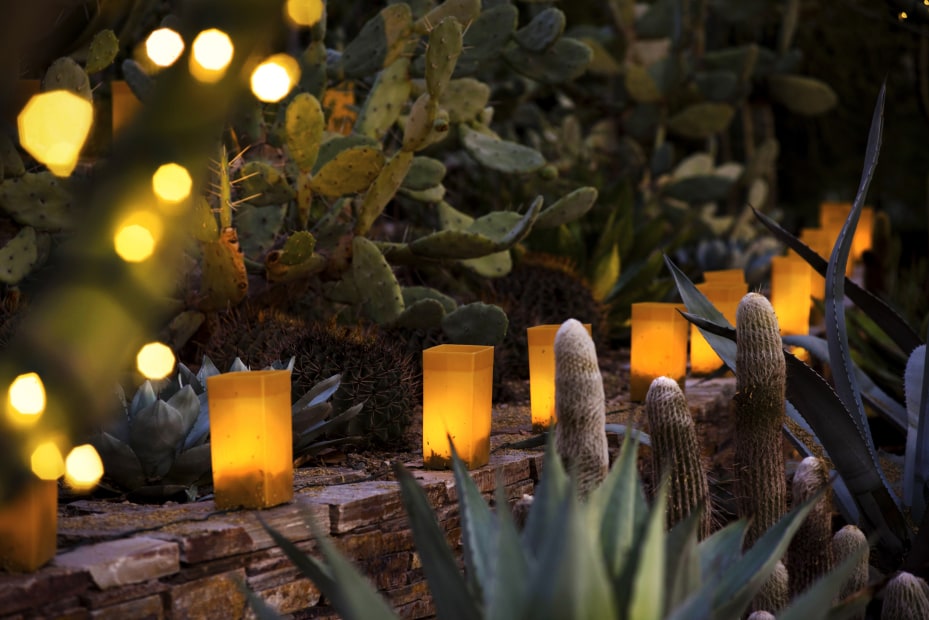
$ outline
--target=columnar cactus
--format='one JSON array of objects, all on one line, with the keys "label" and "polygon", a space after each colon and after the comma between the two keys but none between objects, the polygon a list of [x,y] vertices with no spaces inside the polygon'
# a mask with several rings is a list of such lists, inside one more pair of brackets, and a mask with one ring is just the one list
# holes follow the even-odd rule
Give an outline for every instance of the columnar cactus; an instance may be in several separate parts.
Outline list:
[{"label": "columnar cactus", "polygon": [[746,535],[746,548],[750,546],[787,511],[786,478],[781,429],[785,416],[786,365],[776,316],[770,303],[763,295],[749,292],[741,301],[737,309],[736,320],[737,353],[736,360],[736,385],[735,462],[737,482],[739,516],[752,520]]},{"label": "columnar cactus", "polygon": [[[846,525],[833,536],[832,543],[832,549],[835,565],[839,564],[854,553],[863,550],[855,569],[843,585],[839,593],[838,599],[842,600],[864,588],[868,584],[869,572],[869,543],[863,532],[856,525]],[[854,620],[863,620],[865,616],[863,611],[860,615],[854,617]]]},{"label": "columnar cactus", "polygon": [[929,617],[929,598],[926,593],[927,587],[925,581],[907,572],[900,572],[887,585],[884,591],[884,600],[881,615],[881,620],[923,620]]},{"label": "columnar cactus", "polygon": [[[827,491],[817,502],[790,543],[787,563],[791,596],[797,596],[830,570],[833,564],[831,517],[831,502]],[[803,459],[793,477],[792,490],[792,497],[794,504],[806,501],[829,483],[829,476],[827,467],[823,460],[815,456],[810,456]]]},{"label": "columnar cactus", "polygon": [[783,562],[779,561],[774,571],[763,585],[751,603],[751,609],[756,612],[764,612],[775,613],[786,606],[790,600],[789,593],[789,578],[788,571]]},{"label": "columnar cactus", "polygon": [[776,620],[774,615],[769,612],[765,611],[755,611],[748,616],[747,620]]},{"label": "columnar cactus", "polygon": [[658,377],[652,383],[647,394],[645,404],[652,443],[653,469],[656,476],[670,474],[667,503],[667,520],[669,528],[685,518],[695,510],[701,510],[702,514],[699,529],[699,538],[706,538],[711,533],[712,515],[707,478],[698,444],[694,423],[684,395],[676,381],[668,377]]},{"label": "columnar cactus", "polygon": [[605,429],[605,402],[602,378],[599,369],[595,346],[581,322],[570,318],[562,324],[556,335],[554,344],[555,366],[555,402],[557,418],[556,433],[557,450],[568,470],[576,476],[580,497],[586,497],[605,478],[608,468],[608,450]]}]

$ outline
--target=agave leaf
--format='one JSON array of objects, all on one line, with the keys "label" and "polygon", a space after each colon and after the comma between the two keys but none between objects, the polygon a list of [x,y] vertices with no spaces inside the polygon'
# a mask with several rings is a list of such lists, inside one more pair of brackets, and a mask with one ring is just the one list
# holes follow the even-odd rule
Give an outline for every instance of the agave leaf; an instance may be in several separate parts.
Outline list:
[{"label": "agave leaf", "polygon": [[180,413],[182,422],[184,426],[184,436],[186,436],[192,428],[200,413],[200,400],[192,386],[188,385],[183,388],[171,396],[166,402]]},{"label": "agave leaf", "polygon": [[150,406],[157,401],[157,396],[150,381],[146,380],[136,391],[129,406],[129,416],[130,423],[137,413]]},{"label": "agave leaf", "polygon": [[651,446],[650,435],[638,429],[626,427],[628,426],[621,424],[606,423],[605,426],[605,432],[616,434],[622,437],[626,437],[627,435],[641,445]]},{"label": "agave leaf", "polygon": [[211,444],[203,444],[187,450],[183,451],[175,458],[170,470],[162,480],[167,484],[175,484],[187,486],[209,481],[211,477]]},{"label": "agave leaf", "polygon": [[[902,430],[906,429],[906,411],[904,407],[879,387],[858,365],[853,363],[852,367],[866,401]],[[807,350],[814,359],[821,363],[829,364],[828,344],[825,339],[810,335],[789,335],[782,338],[783,342],[790,346],[798,346]]]},{"label": "agave leaf", "polygon": [[[816,581],[813,585],[793,599],[787,607],[779,611],[777,615],[778,620],[810,620],[811,618],[824,617],[827,610],[834,611],[839,610],[830,610],[839,594],[845,581],[855,569],[865,549],[861,548],[846,558],[843,562]],[[859,596],[853,599],[852,604],[842,607],[841,615],[829,613],[829,618],[854,618],[863,613],[871,596]]]},{"label": "agave leaf", "polygon": [[835,389],[844,406],[851,414],[870,450],[875,451],[861,397],[861,391],[855,376],[851,369],[852,365],[844,312],[844,276],[854,234],[878,158],[882,136],[883,114],[886,85],[882,85],[874,111],[865,158],[865,164],[859,188],[850,213],[839,234],[826,271],[825,310],[825,328]]},{"label": "agave leaf", "polygon": [[665,568],[665,529],[667,496],[666,489],[668,480],[664,480],[657,491],[640,545],[638,564],[635,574],[629,609],[629,617],[638,620],[659,620],[663,617],[664,587],[666,579]]},{"label": "agave leaf", "polygon": [[282,616],[278,612],[278,611],[252,590],[239,577],[236,584],[239,589],[245,596],[249,606],[257,620],[281,620]]},{"label": "agave leaf", "polygon": [[416,547],[422,561],[424,573],[434,599],[438,616],[452,620],[477,620],[481,615],[480,607],[470,591],[467,583],[460,573],[454,556],[448,546],[445,535],[441,529],[422,489],[408,470],[398,464],[396,471],[403,502],[408,518]]},{"label": "agave leaf", "polygon": [[337,549],[314,521],[310,522],[313,533],[326,564],[319,560],[303,552],[290,541],[268,525],[260,515],[256,513],[256,517],[275,542],[302,573],[313,581],[331,603],[341,617],[347,620],[395,620],[397,616],[364,575],[359,572]]},{"label": "agave leaf", "polygon": [[207,384],[206,378],[221,374],[220,370],[219,370],[208,356],[204,355],[202,361],[201,366],[196,376],[200,383],[204,388]]},{"label": "agave leaf", "polygon": [[138,457],[147,480],[158,480],[169,471],[187,433],[188,426],[184,417],[177,409],[163,401],[157,401],[136,414],[130,424],[130,446]]},{"label": "agave leaf", "polygon": [[184,363],[178,363],[177,367],[178,371],[178,383],[180,388],[184,387],[184,385],[191,385],[195,391],[195,392],[199,394],[205,391],[205,385],[200,382],[197,374],[192,372]]},{"label": "agave leaf", "polygon": [[199,408],[199,412],[197,417],[185,439],[182,449],[186,450],[203,443],[209,438],[210,427],[209,414],[209,403],[207,394],[205,391],[198,394]]},{"label": "agave leaf", "polygon": [[[461,461],[449,435],[449,441],[453,455],[453,468],[458,497],[466,574],[470,588],[476,597],[483,598],[483,584],[491,584],[494,573],[494,562],[499,535],[494,517],[464,465]],[[505,501],[500,507],[509,506]]]},{"label": "agave leaf", "polygon": [[307,440],[301,439],[299,443],[294,446],[293,451],[295,456],[308,457],[318,454],[323,451],[334,446],[342,445],[346,445],[358,442],[362,439],[361,436],[345,436],[321,441]]},{"label": "agave leaf", "polygon": [[[665,577],[663,594],[665,609],[669,612],[683,605],[693,593],[699,589],[701,583],[700,562],[697,551],[698,541],[698,530],[703,510],[695,509],[686,518],[679,522],[668,532],[665,542]],[[709,599],[707,599],[707,612],[709,609]]]},{"label": "agave leaf", "polygon": [[231,364],[227,372],[245,372],[250,371],[250,368],[238,357],[236,357]]},{"label": "agave leaf", "polygon": [[731,370],[735,372],[736,349],[733,326],[693,284],[689,279],[666,255],[665,262],[673,277],[680,295],[690,314],[698,315],[719,326],[723,326],[732,332],[732,338],[722,336],[718,333],[711,332],[705,326],[695,323],[703,336],[715,351]]},{"label": "agave leaf", "polygon": [[568,483],[568,477],[562,462],[555,449],[554,433],[547,433],[546,447],[543,463],[544,474],[536,488],[534,499],[522,533],[523,546],[527,551],[531,560],[538,560],[535,555],[554,530],[554,522],[557,518],[561,500],[567,491]]},{"label": "agave leaf", "polygon": [[305,451],[314,440],[325,432],[336,428],[347,422],[359,414],[363,407],[364,403],[358,403],[329,420],[312,427],[299,434],[300,441],[299,442],[300,452]]},{"label": "agave leaf", "polygon": [[[604,562],[615,592],[631,593],[640,557],[636,549],[647,525],[647,503],[638,477],[637,462],[638,447],[636,442],[627,436],[623,443],[619,456],[606,478],[588,499],[593,515],[594,523],[599,525],[599,534]],[[625,613],[628,605],[620,604],[620,610]]]},{"label": "agave leaf", "polygon": [[339,373],[317,383],[299,399],[293,404],[293,410],[296,411],[309,407],[328,400],[338,389],[340,385],[341,377]]},{"label": "agave leaf", "polygon": [[[912,385],[915,381],[910,377],[911,363],[907,363],[906,394],[912,392],[919,395],[918,404],[914,407],[918,421],[915,428],[909,427],[907,435],[907,444],[905,466],[909,464],[909,471],[904,467],[904,485],[910,485],[912,502],[907,505],[912,505],[912,515],[914,520],[921,521],[926,510],[926,492],[929,485],[929,347],[924,346],[915,350],[910,359],[913,363],[913,374],[919,374],[919,385]],[[907,407],[909,411],[909,401]]]},{"label": "agave leaf", "polygon": [[[871,318],[906,354],[910,352],[921,343],[920,337],[906,322],[901,316],[882,300],[878,298],[849,279],[845,278],[845,292],[855,305]],[[826,276],[828,263],[814,251],[770,218],[753,208],[756,217],[780,240],[796,252],[821,275]]]},{"label": "agave leaf", "polygon": [[332,412],[332,407],[331,403],[325,402],[321,402],[294,412],[292,416],[292,425],[294,434],[301,434],[302,432],[311,430],[326,419]]},{"label": "agave leaf", "polygon": [[617,610],[602,554],[596,547],[597,532],[591,526],[578,497],[575,484],[571,481],[565,491],[555,501],[552,525],[537,552],[537,560],[530,569],[530,590],[532,594],[525,618],[570,618],[578,620],[615,620]]},{"label": "agave leaf", "polygon": [[700,571],[704,584],[711,583],[719,583],[725,574],[729,572],[741,556],[743,541],[749,524],[744,519],[740,519],[715,532],[698,545],[698,555],[700,563]]},{"label": "agave leaf", "polygon": [[[494,552],[495,560],[491,565],[493,569],[489,582],[484,582],[484,596],[487,620],[509,620],[526,616],[526,611],[532,594],[529,585],[529,565],[520,543],[520,537],[509,510],[497,510],[497,520],[496,524],[498,535]],[[495,492],[496,505],[503,507],[508,506],[505,488],[498,480]]]},{"label": "agave leaf", "polygon": [[130,490],[142,486],[146,480],[138,457],[128,444],[106,432],[102,432],[92,437],[90,441],[100,456],[103,464],[106,477],[122,488]]},{"label": "agave leaf", "polygon": [[823,488],[812,497],[793,509],[768,530],[716,583],[709,582],[715,590],[714,605],[715,616],[723,618],[741,617],[751,601],[774,570],[778,561],[782,559],[792,538],[815,503],[827,489]]}]

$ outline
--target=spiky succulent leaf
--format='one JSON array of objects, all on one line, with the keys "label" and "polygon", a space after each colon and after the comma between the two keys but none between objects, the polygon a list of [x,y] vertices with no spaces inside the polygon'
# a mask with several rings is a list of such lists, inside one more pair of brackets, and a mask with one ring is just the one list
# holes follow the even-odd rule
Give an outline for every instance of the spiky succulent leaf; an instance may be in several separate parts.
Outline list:
[{"label": "spiky succulent leaf", "polygon": [[459,504],[463,545],[463,553],[467,576],[471,591],[479,595],[482,593],[482,585],[491,583],[494,573],[494,562],[499,535],[494,517],[490,509],[457,453],[449,437],[453,455],[452,460]]},{"label": "spiky succulent leaf", "polygon": [[304,575],[313,580],[340,615],[347,620],[395,620],[397,617],[367,578],[345,559],[315,522],[309,522],[325,563],[321,560],[304,553],[297,546],[267,524],[261,516],[257,515],[258,520],[275,542]]},{"label": "spiky succulent leaf", "polygon": [[398,465],[396,472],[399,483],[403,502],[409,521],[416,547],[423,564],[423,571],[428,582],[435,601],[438,616],[455,620],[477,620],[481,614],[479,605],[458,569],[456,560],[448,546],[445,535],[438,523],[424,492],[408,470]]},{"label": "spiky succulent leaf", "polygon": [[293,404],[293,412],[322,403],[329,399],[338,389],[341,383],[341,374],[336,374],[326,379],[322,380],[317,383]]}]

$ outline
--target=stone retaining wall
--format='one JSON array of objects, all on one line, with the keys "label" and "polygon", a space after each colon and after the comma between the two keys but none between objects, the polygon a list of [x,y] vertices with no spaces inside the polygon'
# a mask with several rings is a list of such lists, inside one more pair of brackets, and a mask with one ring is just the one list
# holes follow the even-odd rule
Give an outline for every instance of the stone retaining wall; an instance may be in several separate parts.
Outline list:
[{"label": "stone retaining wall", "polygon": [[[212,500],[182,505],[150,506],[81,501],[67,505],[70,514],[59,519],[59,553],[52,564],[30,575],[0,576],[0,617],[98,618],[127,619],[143,618],[230,619],[253,617],[239,585],[244,583],[282,613],[301,618],[337,618],[312,582],[303,577],[266,533],[253,511],[217,511]],[[396,481],[356,481],[359,472],[334,472],[335,484],[307,487],[298,469],[294,502],[260,512],[262,518],[308,553],[315,549],[310,520],[329,532],[339,548],[365,572],[402,617],[419,618],[435,614],[401,502]],[[501,476],[510,502],[532,491],[542,462],[540,453],[493,455],[489,465],[471,473],[488,501],[492,496],[497,475]],[[456,489],[451,471],[414,470],[454,548],[459,546],[460,533]]]},{"label": "stone retaining wall", "polygon": [[[253,618],[240,585],[244,583],[284,615],[295,618],[338,618],[311,582],[302,576],[266,533],[253,511],[217,511],[212,501],[154,506],[84,500],[67,504],[59,518],[58,555],[49,566],[27,575],[0,575],[0,618],[213,619]],[[367,472],[347,469],[328,469],[326,474],[296,469],[294,502],[259,512],[263,519],[308,553],[316,549],[309,522],[316,522],[373,582],[402,618],[423,618],[435,613],[395,482],[370,480]],[[731,428],[729,404],[735,386],[732,379],[687,382],[687,397],[708,457],[714,460],[729,450],[723,429]],[[490,501],[498,474],[503,482],[510,503],[532,491],[541,471],[541,452],[508,451],[492,454],[490,465],[471,472],[481,492]],[[423,471],[421,462],[407,464],[424,488],[453,549],[460,550],[460,531],[456,491],[451,471]],[[505,407],[494,411],[493,447],[514,434],[528,436],[528,407],[507,416]],[[628,403],[628,392],[614,396],[607,405],[613,412],[607,420],[646,430],[642,405]],[[611,434],[611,453],[615,455],[619,441]]]}]

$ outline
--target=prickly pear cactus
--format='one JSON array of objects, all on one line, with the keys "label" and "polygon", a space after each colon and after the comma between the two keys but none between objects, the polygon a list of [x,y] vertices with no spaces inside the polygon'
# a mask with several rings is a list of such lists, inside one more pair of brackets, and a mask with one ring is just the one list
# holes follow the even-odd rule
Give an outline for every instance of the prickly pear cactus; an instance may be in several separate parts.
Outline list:
[{"label": "prickly pear cactus", "polygon": [[776,317],[769,301],[758,293],[749,293],[740,302],[736,315],[737,358],[736,386],[735,463],[737,480],[739,517],[751,519],[745,543],[748,548],[787,511],[786,475],[781,430],[785,416],[786,365]]},{"label": "prickly pear cactus", "polygon": [[609,466],[608,450],[605,429],[605,401],[602,378],[598,364],[595,346],[582,323],[574,319],[567,319],[556,333],[554,345],[555,370],[556,446],[567,470],[576,476],[580,496],[585,497],[597,487],[605,477]]},{"label": "prickly pear cactus", "polygon": [[693,420],[684,394],[675,380],[667,377],[658,377],[652,383],[647,394],[645,404],[652,444],[652,454],[653,472],[656,478],[668,473],[667,521],[669,529],[696,510],[701,510],[699,530],[700,540],[710,535],[712,526],[712,508],[707,478]]}]

